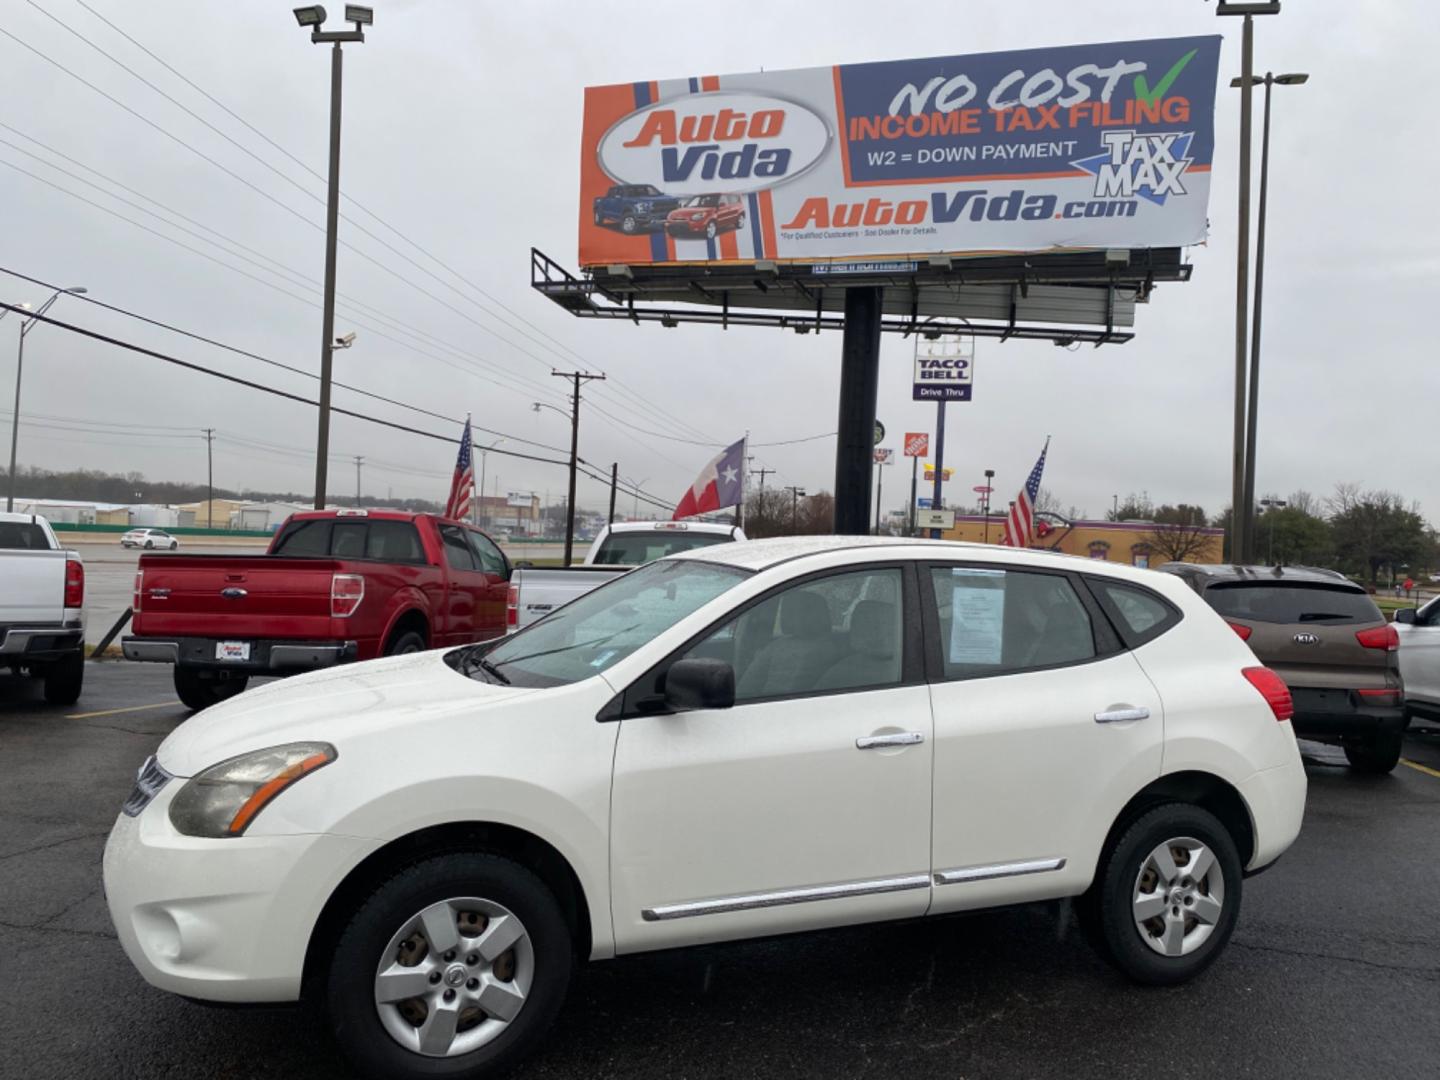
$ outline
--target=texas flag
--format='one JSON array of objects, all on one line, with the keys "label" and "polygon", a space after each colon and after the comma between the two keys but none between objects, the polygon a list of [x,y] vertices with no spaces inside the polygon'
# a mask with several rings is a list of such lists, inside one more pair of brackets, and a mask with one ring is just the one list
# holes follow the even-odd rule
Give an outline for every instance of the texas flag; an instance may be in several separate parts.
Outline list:
[{"label": "texas flag", "polygon": [[704,467],[692,486],[686,492],[675,509],[672,521],[724,508],[738,505],[742,499],[745,439],[743,439],[726,448]]}]

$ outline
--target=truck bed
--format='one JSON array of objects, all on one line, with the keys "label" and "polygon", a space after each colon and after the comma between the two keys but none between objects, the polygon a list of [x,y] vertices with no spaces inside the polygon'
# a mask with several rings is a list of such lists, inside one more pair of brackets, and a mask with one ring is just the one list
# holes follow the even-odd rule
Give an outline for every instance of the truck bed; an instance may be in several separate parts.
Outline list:
[{"label": "truck bed", "polygon": [[253,637],[308,639],[331,637],[335,630],[329,610],[332,575],[344,571],[349,560],[305,557],[167,554],[141,557],[139,565],[138,603],[133,624],[134,634],[248,638]]}]

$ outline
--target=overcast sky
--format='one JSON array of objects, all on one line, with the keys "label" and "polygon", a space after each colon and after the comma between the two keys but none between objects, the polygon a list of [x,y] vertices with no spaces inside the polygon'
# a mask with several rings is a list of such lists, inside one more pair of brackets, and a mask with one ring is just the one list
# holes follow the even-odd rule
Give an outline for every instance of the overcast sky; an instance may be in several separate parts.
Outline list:
[{"label": "overcast sky", "polygon": [[[683,4],[531,2],[379,0],[368,41],[345,50],[344,213],[340,259],[338,332],[358,330],[357,345],[336,355],[337,379],[511,436],[501,447],[560,457],[568,446],[567,420],[531,402],[565,403],[551,366],[605,371],[611,381],[587,388],[580,452],[676,502],[713,450],[678,439],[727,443],[749,430],[768,483],[832,488],[835,439],[765,446],[835,431],[840,336],[577,321],[528,288],[531,245],[574,268],[582,89],[590,84],[1153,37],[1224,33],[1221,87],[1239,70],[1239,24],[1200,0],[978,3],[734,0],[685,17]],[[297,27],[287,4],[209,0],[5,0],[1,34],[0,201],[0,265],[295,366],[317,371],[323,234],[323,185],[87,11],[96,11],[308,166],[324,174],[329,58]],[[1275,91],[1258,491],[1328,493],[1338,481],[1397,490],[1440,521],[1429,417],[1440,392],[1432,324],[1440,263],[1430,191],[1440,160],[1427,108],[1440,36],[1440,8],[1428,0],[1359,5],[1288,2],[1282,15],[1257,20],[1256,70],[1310,72],[1309,84]],[[979,341],[975,400],[950,409],[945,462],[959,469],[952,499],[996,469],[997,499],[1014,495],[1048,434],[1054,436],[1044,486],[1097,517],[1116,493],[1201,504],[1213,514],[1229,502],[1233,369],[1237,90],[1220,89],[1209,244],[1190,249],[1194,280],[1158,288],[1128,345],[1066,351],[1044,343]],[[216,427],[215,483],[232,488],[312,490],[314,410],[42,326],[27,338],[22,412],[48,427],[21,425],[21,464],[143,472],[148,479],[205,479],[204,427]],[[331,492],[354,492],[353,454],[366,455],[365,493],[444,498],[454,447],[336,416]],[[51,314],[146,346],[310,397],[315,382],[64,298]],[[934,406],[909,402],[910,341],[885,336],[879,415],[892,434],[933,428]],[[145,196],[248,247],[226,254],[12,148],[27,150],[146,208]],[[490,455],[486,489],[563,493],[565,469]],[[61,20],[284,173],[288,183],[42,14]],[[452,436],[455,425],[336,390],[336,403]],[[0,323],[0,434],[8,441],[16,319]],[[196,249],[181,248],[9,167],[15,165]],[[42,288],[0,276],[0,300],[42,302]],[[887,470],[885,506],[902,503],[900,468]],[[602,486],[582,480],[580,504],[603,505]],[[105,424],[103,435],[61,429],[70,419]],[[142,194],[126,193],[30,139]],[[299,282],[242,260],[291,268]],[[203,250],[269,285],[219,266]],[[94,90],[24,46],[46,53]]]}]

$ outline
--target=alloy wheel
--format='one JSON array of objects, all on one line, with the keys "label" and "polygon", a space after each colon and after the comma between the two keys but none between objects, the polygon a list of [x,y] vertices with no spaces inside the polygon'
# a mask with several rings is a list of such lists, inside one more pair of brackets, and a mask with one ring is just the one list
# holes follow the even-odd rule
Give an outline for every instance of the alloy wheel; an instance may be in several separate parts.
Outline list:
[{"label": "alloy wheel", "polygon": [[528,933],[516,914],[494,901],[475,897],[457,897],[431,904],[403,922],[379,958],[374,981],[374,1003],[385,1031],[402,1047],[428,1057],[452,1057],[473,1052],[502,1034],[523,1009],[535,975],[535,955]]},{"label": "alloy wheel", "polygon": [[1133,890],[1132,911],[1134,922],[1142,940],[1155,952],[1168,957],[1180,957],[1194,952],[1210,937],[1221,917],[1224,903],[1224,879],[1219,862],[1209,846],[1192,837],[1177,837],[1157,845],[1142,862]]}]

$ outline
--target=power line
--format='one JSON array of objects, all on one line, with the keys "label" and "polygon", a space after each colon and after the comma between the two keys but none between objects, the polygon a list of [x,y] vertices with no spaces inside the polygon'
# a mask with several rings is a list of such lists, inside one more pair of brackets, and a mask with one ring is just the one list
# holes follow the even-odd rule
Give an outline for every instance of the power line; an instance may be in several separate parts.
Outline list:
[{"label": "power line", "polygon": [[[214,347],[317,381],[319,376],[305,370],[138,313],[128,309],[98,300],[89,295],[75,294],[75,298],[103,309]],[[337,381],[333,385],[363,396],[458,425],[460,420],[392,398]],[[475,424],[475,429],[524,444],[563,453],[564,449]],[[1,273],[53,291],[58,288],[50,283],[0,265]]]}]

